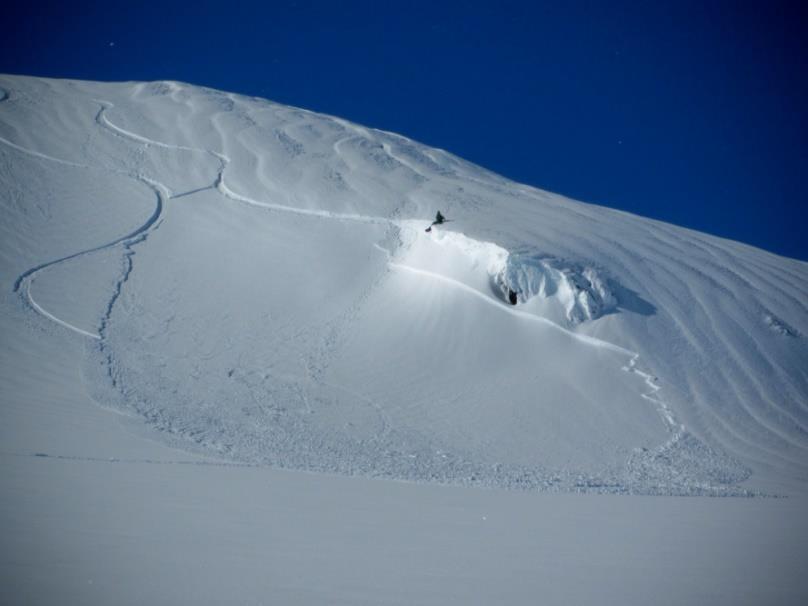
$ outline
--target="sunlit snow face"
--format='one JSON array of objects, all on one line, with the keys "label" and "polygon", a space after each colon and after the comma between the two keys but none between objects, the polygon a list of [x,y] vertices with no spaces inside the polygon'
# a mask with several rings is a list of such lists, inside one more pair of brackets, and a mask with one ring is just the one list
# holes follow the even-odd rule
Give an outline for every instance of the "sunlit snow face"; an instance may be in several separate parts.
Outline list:
[{"label": "sunlit snow face", "polygon": [[[174,444],[243,460],[293,467],[424,480],[545,488],[665,493],[722,492],[747,476],[749,470],[724,453],[721,443],[696,440],[683,421],[702,423],[697,407],[708,406],[740,434],[762,436],[774,452],[781,440],[800,444],[801,411],[793,405],[804,356],[804,304],[788,289],[773,288],[766,275],[785,275],[799,283],[798,269],[732,244],[518,186],[448,154],[390,134],[279,105],[178,85],[114,85],[102,91],[73,84],[68,96],[55,83],[2,101],[18,122],[1,136],[8,152],[24,186],[10,200],[36,200],[37,213],[16,202],[6,210],[13,233],[3,245],[18,301],[30,320],[90,342],[85,368],[88,388],[99,401],[134,413]],[[758,413],[776,432],[736,422],[741,416],[723,414],[737,405],[753,410],[762,402],[783,402],[783,414]],[[776,360],[783,373],[760,374],[761,360]],[[438,208],[450,221],[425,233]],[[52,130],[24,127],[48,119]]]}]

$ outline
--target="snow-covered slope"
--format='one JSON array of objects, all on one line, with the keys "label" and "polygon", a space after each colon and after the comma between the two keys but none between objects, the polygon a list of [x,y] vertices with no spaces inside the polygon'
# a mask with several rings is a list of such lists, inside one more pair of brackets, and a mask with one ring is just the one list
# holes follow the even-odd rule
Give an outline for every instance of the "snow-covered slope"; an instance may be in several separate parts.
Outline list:
[{"label": "snow-covered slope", "polygon": [[[0,81],[0,179],[3,183],[0,252],[3,336],[39,343],[62,331],[83,342],[82,383],[98,404],[126,413],[146,434],[181,448],[230,460],[290,468],[444,483],[643,494],[801,494],[808,485],[808,265],[733,242],[532,189],[403,137],[287,106],[178,83],[108,84],[2,77]],[[451,221],[424,232],[438,209]]]}]

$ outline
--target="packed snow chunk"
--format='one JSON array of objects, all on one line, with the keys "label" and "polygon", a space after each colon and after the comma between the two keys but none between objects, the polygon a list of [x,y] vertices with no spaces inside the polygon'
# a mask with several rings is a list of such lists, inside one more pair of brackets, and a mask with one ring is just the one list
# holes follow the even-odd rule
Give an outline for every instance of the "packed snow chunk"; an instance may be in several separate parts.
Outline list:
[{"label": "packed snow chunk", "polygon": [[791,327],[782,320],[769,313],[764,315],[764,322],[772,331],[780,335],[788,337],[793,337],[797,336],[796,330]]},{"label": "packed snow chunk", "polygon": [[555,298],[563,309],[565,319],[572,325],[595,319],[616,308],[618,301],[608,287],[607,282],[594,268],[576,266],[551,258],[544,258],[534,253],[510,253],[507,258],[504,268],[494,276],[495,283],[505,299],[512,303],[525,303],[534,297]]}]

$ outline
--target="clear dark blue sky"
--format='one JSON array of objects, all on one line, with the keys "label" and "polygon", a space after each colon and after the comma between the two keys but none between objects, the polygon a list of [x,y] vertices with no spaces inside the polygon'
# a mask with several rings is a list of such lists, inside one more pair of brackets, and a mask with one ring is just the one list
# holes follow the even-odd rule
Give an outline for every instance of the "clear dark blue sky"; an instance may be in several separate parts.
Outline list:
[{"label": "clear dark blue sky", "polygon": [[808,259],[808,119],[808,27],[802,2],[685,1],[617,2],[443,2],[235,1],[23,2],[12,0],[4,6],[4,32],[0,39],[0,72],[99,80],[179,80],[257,96],[337,115],[441,147],[511,178],[552,191],[750,243],[787,256]]}]

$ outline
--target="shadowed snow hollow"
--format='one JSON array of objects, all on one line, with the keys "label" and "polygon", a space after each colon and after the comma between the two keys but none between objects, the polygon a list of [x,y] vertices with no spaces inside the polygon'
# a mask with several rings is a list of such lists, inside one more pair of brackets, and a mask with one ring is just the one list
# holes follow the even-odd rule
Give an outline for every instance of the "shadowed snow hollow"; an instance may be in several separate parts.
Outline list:
[{"label": "shadowed snow hollow", "polygon": [[[83,382],[98,403],[129,414],[146,432],[185,448],[261,464],[414,480],[513,487],[657,494],[745,494],[758,491],[802,491],[808,471],[808,312],[808,271],[804,264],[742,245],[532,189],[402,137],[300,109],[178,83],[104,84],[3,77],[0,107],[0,172],[5,188],[0,258],[8,295],[35,331],[62,331],[86,343]],[[451,222],[424,232],[437,209]]]}]

